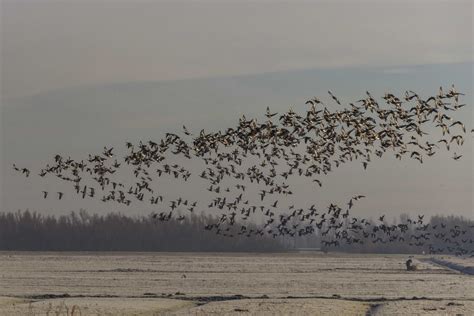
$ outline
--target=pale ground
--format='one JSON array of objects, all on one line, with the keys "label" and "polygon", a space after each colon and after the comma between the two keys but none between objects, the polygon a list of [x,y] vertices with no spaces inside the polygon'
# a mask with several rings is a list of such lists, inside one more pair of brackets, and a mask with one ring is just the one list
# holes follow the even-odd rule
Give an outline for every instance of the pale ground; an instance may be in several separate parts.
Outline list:
[{"label": "pale ground", "polygon": [[194,306],[193,302],[170,299],[154,299],[138,298],[134,299],[112,298],[68,298],[66,299],[55,299],[12,302],[0,305],[0,314],[4,315],[97,315],[156,315],[162,313],[172,313],[177,310],[189,308]]},{"label": "pale ground", "polygon": [[[431,263],[421,256],[417,257],[419,271],[407,272],[404,265],[407,255],[363,255],[300,253],[270,254],[208,254],[172,253],[40,253],[0,252],[0,315],[223,315],[364,315],[368,313],[380,315],[474,315],[474,276],[465,275]],[[452,260],[459,264],[472,265],[473,259],[455,259],[445,256],[443,260]]]}]

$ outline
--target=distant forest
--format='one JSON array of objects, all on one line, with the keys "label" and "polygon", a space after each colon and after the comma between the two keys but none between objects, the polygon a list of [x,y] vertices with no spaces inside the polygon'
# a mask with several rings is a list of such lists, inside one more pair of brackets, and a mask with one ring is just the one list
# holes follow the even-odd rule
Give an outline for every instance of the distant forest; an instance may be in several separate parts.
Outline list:
[{"label": "distant forest", "polygon": [[[404,233],[403,240],[381,241],[373,243],[369,237],[362,243],[340,243],[337,247],[325,245],[322,241],[328,237],[322,238],[320,229],[313,234],[301,236],[281,236],[274,238],[269,235],[258,236],[245,234],[226,237],[204,229],[207,224],[216,218],[204,214],[192,216],[180,221],[174,218],[168,221],[160,221],[150,216],[128,216],[118,213],[110,213],[106,215],[90,214],[84,210],[60,216],[47,216],[27,210],[0,214],[0,250],[49,251],[171,251],[208,252],[217,251],[252,252],[269,252],[288,251],[297,248],[320,248],[324,251],[369,253],[430,253],[428,243],[421,246],[410,236],[417,235],[413,227]],[[459,231],[463,232],[459,239],[467,250],[474,250],[474,221],[459,216],[432,216],[428,223],[428,231],[433,235],[445,234],[449,239],[451,227],[457,227]],[[445,249],[441,253],[455,253],[442,238],[431,239],[432,246],[436,249]],[[403,213],[398,220],[394,220],[391,226],[406,221],[409,216]],[[259,226],[246,224],[247,228],[257,230]],[[332,239],[338,240],[338,236],[328,236]],[[376,226],[375,221],[367,220]]]},{"label": "distant forest", "polygon": [[150,216],[138,216],[132,217],[117,213],[110,213],[106,215],[92,215],[84,210],[60,216],[46,216],[26,210],[13,213],[0,213],[0,250],[68,251],[171,251],[208,252],[217,251],[258,252],[279,251],[283,249],[280,242],[270,237],[251,236],[247,237],[242,235],[231,238],[218,235],[203,228],[213,217],[203,215],[199,216],[193,215],[182,221],[174,219],[167,221],[160,221]]},{"label": "distant forest", "polygon": [[[314,244],[315,240],[319,241],[322,251],[335,251],[357,253],[396,253],[417,254],[424,253],[453,254],[459,256],[474,256],[474,221],[460,216],[433,216],[427,221],[422,224],[417,224],[407,225],[406,231],[389,234],[381,228],[388,228],[398,226],[402,223],[408,223],[411,219],[413,223],[417,222],[407,214],[401,214],[398,220],[394,220],[390,224],[385,221],[381,222],[378,220],[367,219],[366,222],[371,231],[366,238],[361,238],[359,234],[353,234],[350,229],[351,225],[348,220],[344,222],[341,229],[336,235],[332,232],[330,237],[326,236],[325,239],[340,241],[337,246],[328,245],[321,241],[321,234],[311,237],[311,235],[296,243],[297,247]],[[346,231],[348,235],[357,236],[361,239],[362,243],[348,243],[342,242],[343,237],[338,234]]]}]

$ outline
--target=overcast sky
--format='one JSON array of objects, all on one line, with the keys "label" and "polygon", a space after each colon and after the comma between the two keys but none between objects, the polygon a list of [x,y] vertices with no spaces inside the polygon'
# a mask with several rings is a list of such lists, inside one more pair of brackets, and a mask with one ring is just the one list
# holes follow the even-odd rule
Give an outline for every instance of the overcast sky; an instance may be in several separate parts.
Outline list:
[{"label": "overcast sky", "polygon": [[[467,93],[467,102],[472,104],[473,20],[472,1],[309,1],[302,2],[234,1],[49,1],[1,0],[1,21],[2,173],[1,206],[8,211],[23,208],[60,209],[82,207],[81,201],[66,200],[68,204],[45,204],[36,194],[42,190],[11,174],[11,163],[17,161],[33,166],[44,162],[56,152],[80,153],[89,150],[99,150],[108,143],[120,144],[129,139],[160,136],[166,131],[186,123],[198,130],[202,128],[224,128],[223,124],[237,121],[237,115],[262,113],[268,104],[282,110],[330,89],[348,101],[357,100],[368,89],[380,95],[389,88],[398,91],[413,89],[427,94],[436,92],[439,85],[455,83]],[[468,136],[463,161],[456,165],[449,156],[441,156],[423,168],[407,162],[401,171],[391,159],[366,174],[358,168],[346,168],[329,179],[324,199],[343,199],[353,193],[372,194],[371,200],[362,205],[367,214],[374,214],[384,208],[393,212],[416,210],[438,212],[447,211],[470,216],[473,210],[472,138]],[[465,107],[462,119],[472,126],[472,107]],[[344,179],[357,176],[358,184]],[[94,211],[102,206],[87,204]],[[309,199],[313,195],[307,191],[303,196]]]},{"label": "overcast sky", "polygon": [[472,37],[472,1],[307,1],[303,2],[291,1],[274,3],[270,1],[108,1],[75,0],[48,1],[2,0],[2,95],[7,98],[76,85],[139,80],[166,80],[257,73],[320,67],[341,67],[357,65],[405,65],[472,61],[473,52]]}]

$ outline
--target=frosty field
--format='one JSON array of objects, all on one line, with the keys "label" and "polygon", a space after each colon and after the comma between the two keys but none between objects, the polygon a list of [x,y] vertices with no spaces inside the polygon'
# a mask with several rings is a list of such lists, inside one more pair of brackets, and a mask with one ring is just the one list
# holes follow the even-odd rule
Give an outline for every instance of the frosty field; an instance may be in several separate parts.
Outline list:
[{"label": "frosty field", "polygon": [[[431,262],[429,256],[416,256],[419,271],[407,272],[404,263],[408,255],[364,255],[300,253],[265,254],[194,253],[66,253],[0,252],[0,315],[151,315],[162,314],[195,315],[222,314],[333,314],[346,315],[385,314],[474,315],[474,277]],[[473,259],[458,259],[445,256],[443,260],[466,266],[474,266]]]}]

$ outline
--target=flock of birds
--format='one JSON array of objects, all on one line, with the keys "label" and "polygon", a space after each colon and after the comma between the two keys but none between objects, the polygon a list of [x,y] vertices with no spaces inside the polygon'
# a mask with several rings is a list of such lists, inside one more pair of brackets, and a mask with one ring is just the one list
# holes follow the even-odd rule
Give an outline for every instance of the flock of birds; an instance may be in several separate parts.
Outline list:
[{"label": "flock of birds", "polygon": [[[447,91],[439,90],[437,95],[424,99],[413,91],[407,91],[401,99],[390,93],[386,93],[380,105],[368,91],[364,98],[343,109],[338,98],[329,91],[330,96],[340,110],[331,110],[317,97],[306,102],[308,110],[301,115],[291,109],[282,114],[274,113],[267,107],[264,120],[240,118],[237,126],[222,131],[207,133],[203,130],[195,136],[183,125],[184,136],[168,132],[162,140],[125,144],[129,153],[122,159],[113,153],[113,148],[104,148],[103,152],[79,161],[59,155],[38,174],[42,177],[51,175],[72,184],[75,193],[83,198],[98,198],[104,202],[113,202],[128,205],[137,202],[147,202],[159,211],[151,215],[159,221],[185,220],[187,214],[200,210],[214,210],[216,215],[203,229],[228,237],[239,235],[252,236],[300,236],[317,233],[321,235],[323,246],[337,246],[342,244],[385,243],[409,240],[410,245],[427,247],[431,253],[451,252],[460,255],[474,255],[473,241],[469,236],[474,226],[460,227],[425,223],[422,214],[416,219],[393,225],[388,225],[382,215],[377,222],[351,216],[351,211],[357,201],[366,196],[356,195],[341,207],[333,203],[321,210],[314,205],[308,207],[282,206],[285,197],[294,194],[287,180],[292,177],[307,177],[316,188],[322,186],[324,176],[344,164],[358,161],[365,170],[372,160],[389,153],[400,159],[406,156],[421,163],[441,149],[453,150],[453,160],[462,158],[454,149],[464,144],[466,128],[462,122],[453,119],[451,114],[466,105],[459,103],[460,94],[453,86]],[[206,182],[205,186],[212,198],[203,204],[181,197],[168,199],[163,192],[156,189],[157,177],[186,181],[195,175]],[[204,168],[195,173],[179,162],[192,159],[204,162]],[[116,171],[127,169],[134,175],[126,181],[119,181]],[[256,228],[247,227],[246,222],[257,216],[264,219],[264,223]],[[440,130],[441,140],[431,140],[428,131],[436,127]],[[14,169],[28,177],[31,170],[13,165]],[[64,192],[56,192],[57,199],[63,199]],[[52,195],[46,191],[42,191],[44,199]],[[441,240],[446,247],[436,247]]]}]

